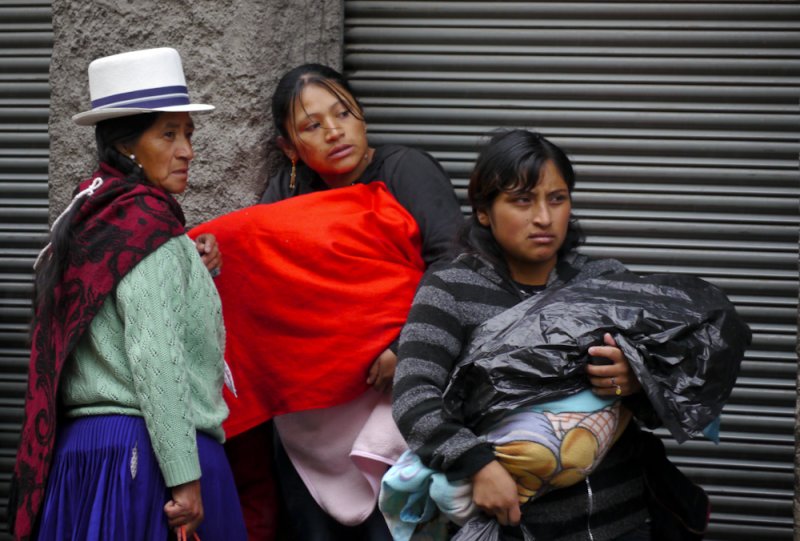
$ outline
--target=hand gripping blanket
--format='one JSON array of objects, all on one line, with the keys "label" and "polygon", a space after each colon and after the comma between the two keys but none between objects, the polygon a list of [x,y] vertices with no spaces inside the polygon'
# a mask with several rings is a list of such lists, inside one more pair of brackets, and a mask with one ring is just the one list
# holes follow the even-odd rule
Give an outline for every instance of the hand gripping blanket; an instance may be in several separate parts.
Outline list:
[{"label": "hand gripping blanket", "polygon": [[268,205],[257,205],[216,218],[193,229],[190,236],[213,232],[224,255],[224,266],[216,282],[222,301],[226,333],[226,355],[236,392],[224,391],[231,414],[223,427],[230,438],[278,415],[339,405],[356,398],[367,389],[366,380],[370,365],[400,333],[424,269],[419,229],[413,217],[397,202],[382,182],[374,182],[299,196]]},{"label": "hand gripping blanket", "polygon": [[[599,398],[587,390],[563,399],[523,408],[506,416],[482,436],[492,444],[497,461],[505,467],[517,485],[518,501],[521,506],[551,490],[572,485],[584,479],[595,469],[624,430],[630,418],[630,412],[621,407],[620,400]],[[447,539],[438,517],[472,529],[480,511],[472,503],[472,484],[466,479],[451,481],[445,475],[426,468],[415,453],[408,451],[385,474],[382,481],[379,506],[396,541],[415,539],[419,524],[434,541]]]}]

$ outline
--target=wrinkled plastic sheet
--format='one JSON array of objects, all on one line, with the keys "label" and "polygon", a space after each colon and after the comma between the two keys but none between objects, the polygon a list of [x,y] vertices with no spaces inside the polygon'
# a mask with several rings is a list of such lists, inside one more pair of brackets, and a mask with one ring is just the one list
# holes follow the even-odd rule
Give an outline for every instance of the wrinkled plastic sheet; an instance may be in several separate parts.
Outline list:
[{"label": "wrinkled plastic sheet", "polygon": [[[451,541],[501,541],[502,537],[499,523],[494,518],[481,514],[468,522],[454,535]],[[528,532],[523,525],[522,530],[522,537],[523,541],[534,541],[533,537]]]},{"label": "wrinkled plastic sheet", "polygon": [[483,433],[507,413],[517,409],[565,397],[591,387],[585,373],[589,347],[603,344],[603,334],[610,333],[622,350],[660,420],[679,443],[698,435],[718,417],[735,384],[746,347],[750,344],[751,332],[722,291],[714,285],[695,277],[672,274],[657,274],[641,277],[631,273],[621,273],[567,284],[563,287],[546,290],[489,320],[475,330],[467,350],[457,365],[444,395],[445,413]]},{"label": "wrinkled plastic sheet", "polygon": [[[452,537],[451,541],[501,541],[502,537],[501,526],[495,519],[484,514],[475,517],[468,522]],[[520,528],[523,541],[535,541],[534,537],[527,530],[523,524]]]}]

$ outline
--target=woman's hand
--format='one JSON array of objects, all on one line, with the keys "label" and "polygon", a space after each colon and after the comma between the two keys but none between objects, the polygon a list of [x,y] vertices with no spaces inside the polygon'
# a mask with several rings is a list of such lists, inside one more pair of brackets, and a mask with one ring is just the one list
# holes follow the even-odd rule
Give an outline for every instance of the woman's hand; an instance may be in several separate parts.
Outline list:
[{"label": "woman's hand", "polygon": [[217,241],[214,234],[206,233],[198,236],[195,242],[196,247],[206,268],[215,276],[221,271],[222,262],[222,258]]},{"label": "woman's hand", "polygon": [[643,388],[631,369],[629,364],[623,353],[617,346],[612,336],[607,332],[604,336],[604,346],[593,346],[588,349],[589,355],[610,359],[612,364],[604,365],[586,364],[586,370],[589,380],[593,387],[593,391],[596,395],[609,397],[618,396],[627,396],[638,392]]},{"label": "woman's hand", "polygon": [[200,480],[196,480],[180,485],[171,488],[172,499],[164,505],[164,510],[170,527],[176,529],[185,526],[188,538],[193,534],[204,518],[204,514],[201,496]]},{"label": "woman's hand", "polygon": [[367,384],[372,386],[379,392],[385,392],[391,389],[397,361],[397,357],[390,349],[386,349],[373,363],[370,368],[368,373]]},{"label": "woman's hand", "polygon": [[478,507],[490,516],[494,516],[501,525],[518,525],[521,519],[521,513],[516,483],[506,469],[498,461],[493,460],[472,476],[473,490],[472,499]]}]

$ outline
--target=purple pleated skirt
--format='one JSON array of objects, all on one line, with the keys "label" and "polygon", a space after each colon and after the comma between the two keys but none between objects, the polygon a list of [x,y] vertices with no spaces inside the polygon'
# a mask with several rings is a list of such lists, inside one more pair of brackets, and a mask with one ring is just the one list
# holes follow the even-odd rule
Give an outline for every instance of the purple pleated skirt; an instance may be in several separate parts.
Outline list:
[{"label": "purple pleated skirt", "polygon": [[[125,541],[166,540],[175,537],[169,526],[163,508],[171,496],[170,489],[166,486],[150,444],[149,436],[143,418],[121,415],[83,417],[66,421],[59,431],[55,454],[48,481],[37,539],[64,541]],[[221,444],[211,437],[197,432],[197,442],[202,475],[201,485],[204,519],[197,532],[202,541],[246,541],[247,535],[238,497],[229,465]]]}]

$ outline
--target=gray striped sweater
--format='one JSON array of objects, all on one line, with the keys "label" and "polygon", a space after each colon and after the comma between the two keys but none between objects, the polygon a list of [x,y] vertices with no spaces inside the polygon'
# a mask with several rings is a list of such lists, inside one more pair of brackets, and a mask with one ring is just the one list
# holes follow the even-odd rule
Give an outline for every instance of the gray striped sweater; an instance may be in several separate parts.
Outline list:
[{"label": "gray striped sweater", "polygon": [[[451,372],[475,327],[523,300],[526,294],[512,281],[478,256],[463,254],[449,265],[424,277],[401,335],[393,394],[393,412],[397,424],[412,450],[418,454],[427,466],[446,473],[451,480],[470,476],[494,459],[492,446],[469,429],[445,417],[442,410],[442,396]],[[566,541],[591,539],[595,541],[611,540],[643,523],[648,516],[643,501],[643,483],[635,452],[638,429],[633,423],[586,482],[549,493],[529,503],[523,510],[525,524],[537,540]],[[621,263],[613,260],[590,261],[584,255],[574,255],[559,262],[545,287],[552,287],[574,279],[582,279],[625,270]]]}]

